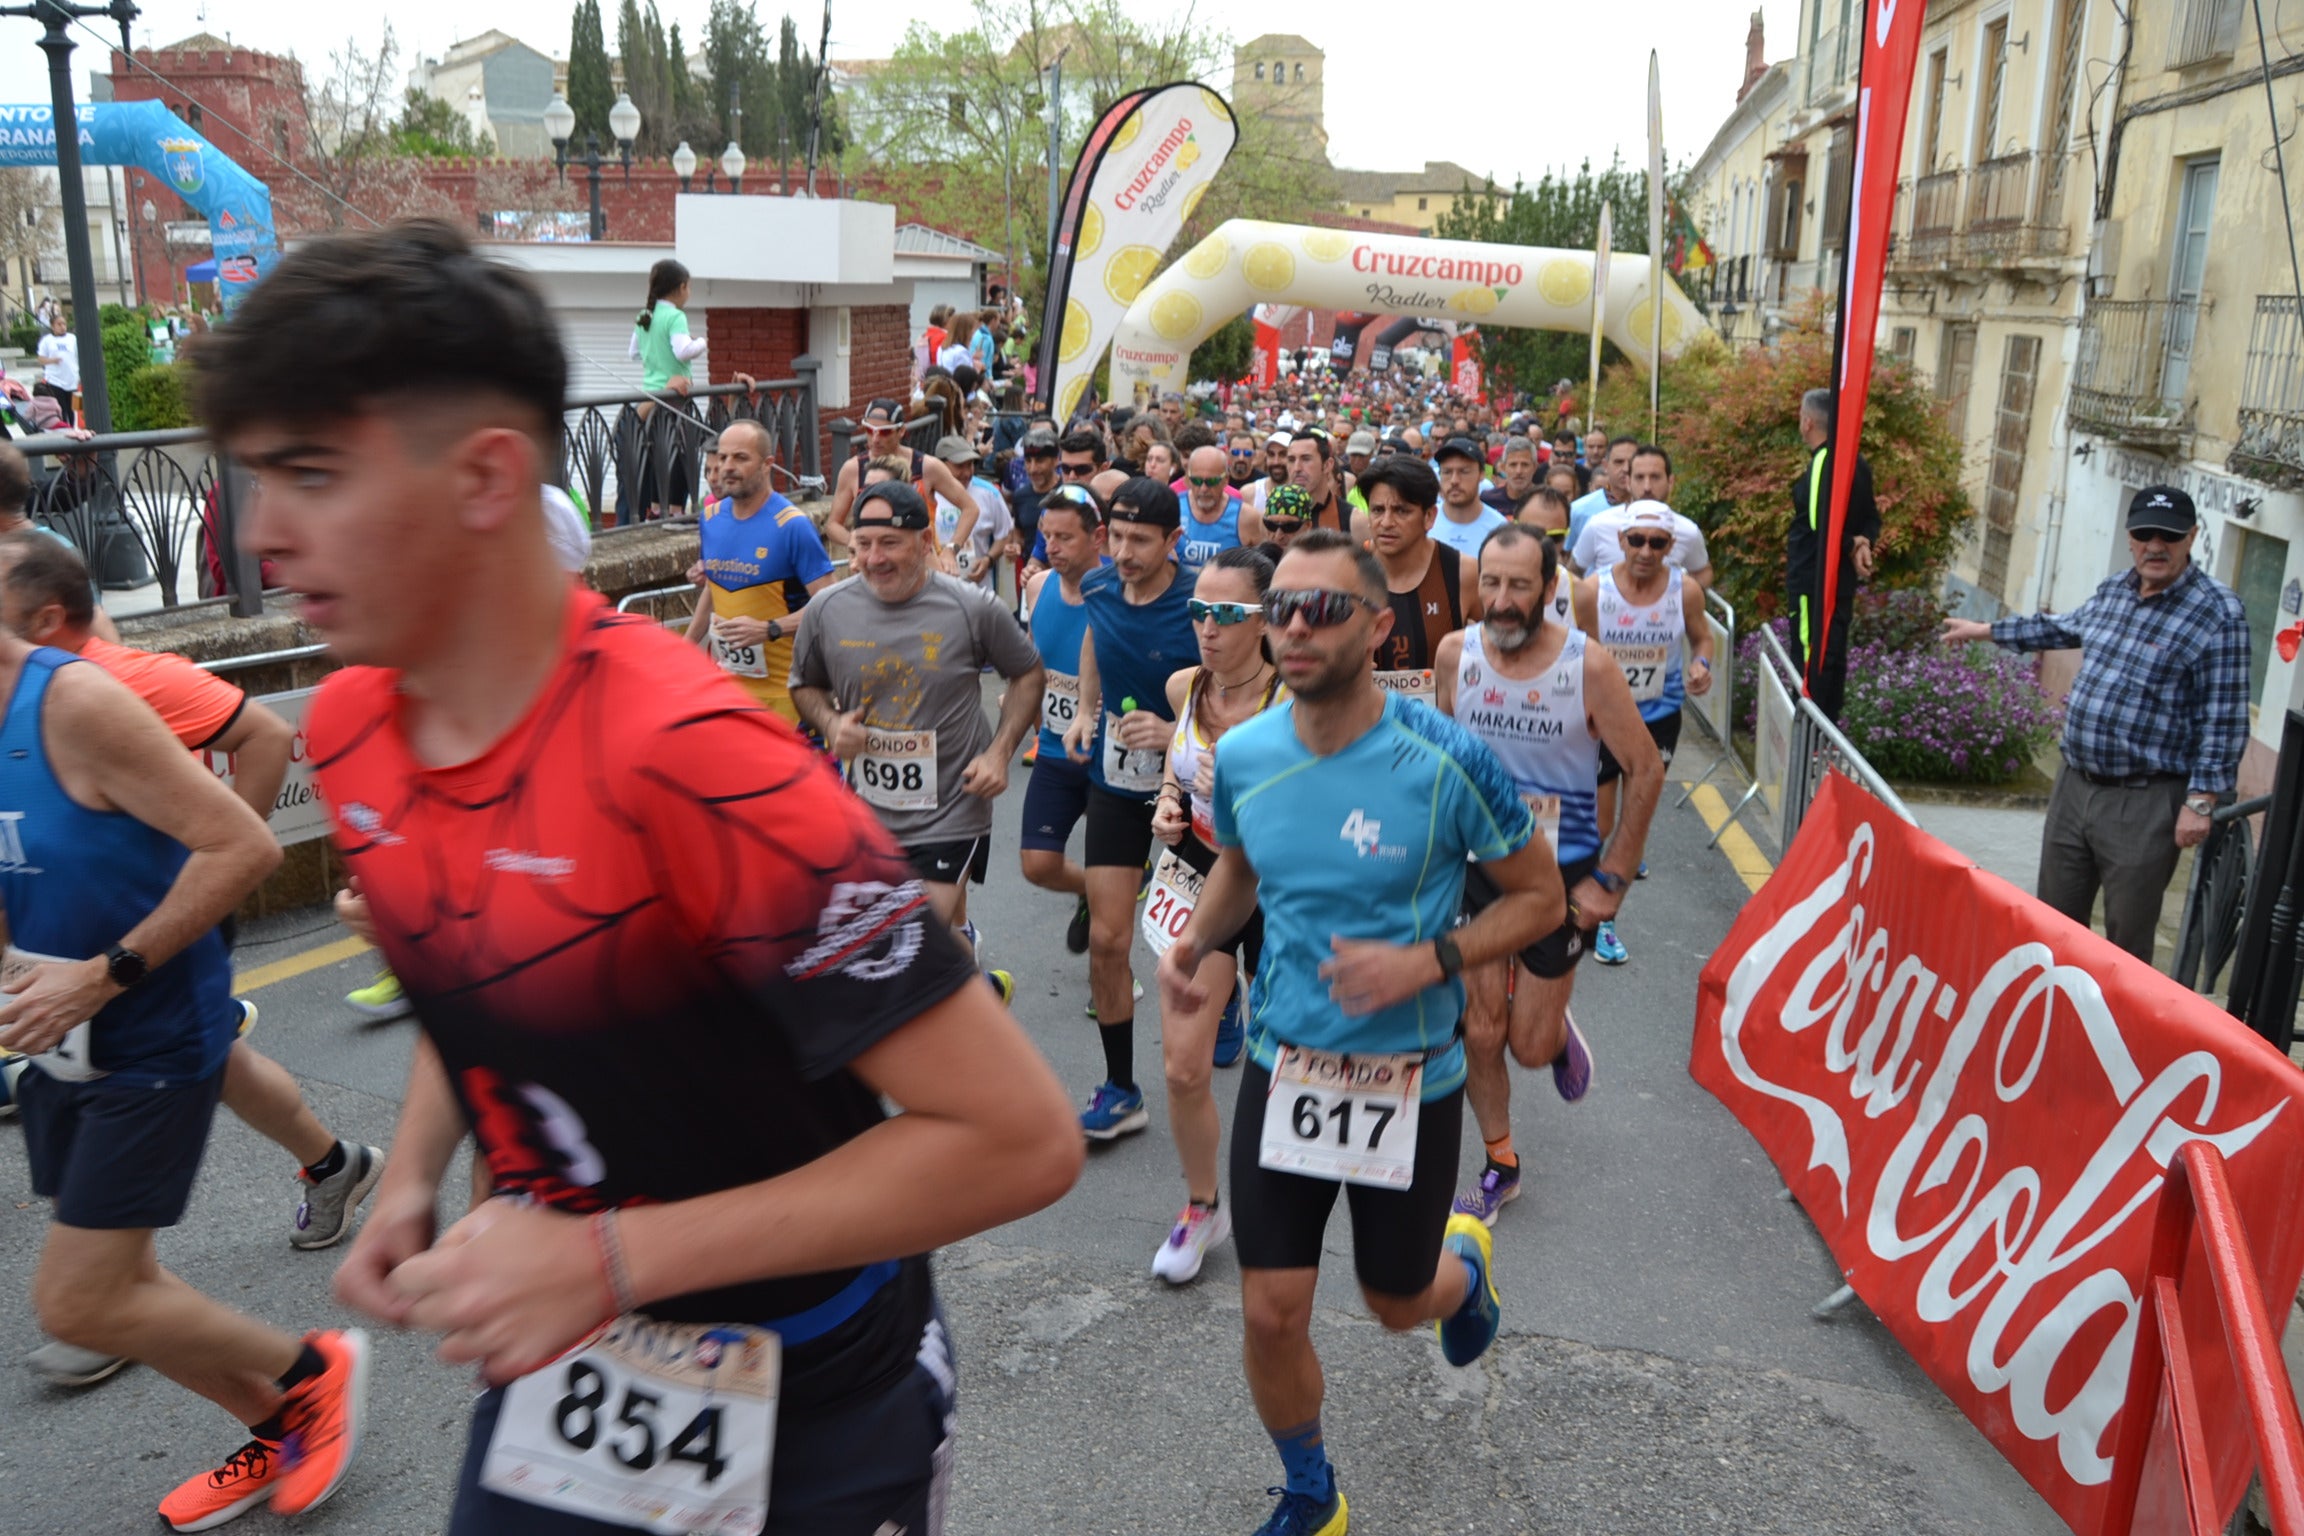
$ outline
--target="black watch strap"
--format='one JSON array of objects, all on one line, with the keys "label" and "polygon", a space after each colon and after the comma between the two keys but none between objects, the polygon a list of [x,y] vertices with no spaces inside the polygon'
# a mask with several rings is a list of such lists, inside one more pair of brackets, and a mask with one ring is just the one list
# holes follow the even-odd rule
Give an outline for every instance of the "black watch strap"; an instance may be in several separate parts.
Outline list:
[{"label": "black watch strap", "polygon": [[124,990],[131,990],[143,983],[149,975],[149,965],[143,955],[116,943],[105,952],[108,974],[112,982]]},{"label": "black watch strap", "polygon": [[1459,975],[1463,967],[1463,960],[1459,949],[1451,934],[1443,934],[1433,939],[1433,947],[1444,979],[1452,979]]}]

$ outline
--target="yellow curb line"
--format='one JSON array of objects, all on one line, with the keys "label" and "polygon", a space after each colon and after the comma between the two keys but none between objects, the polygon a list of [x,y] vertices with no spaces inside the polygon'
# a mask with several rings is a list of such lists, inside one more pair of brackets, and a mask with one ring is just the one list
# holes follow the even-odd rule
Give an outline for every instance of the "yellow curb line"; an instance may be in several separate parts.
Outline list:
[{"label": "yellow curb line", "polygon": [[270,963],[235,973],[232,990],[237,994],[243,994],[284,981],[365,953],[371,947],[359,937],[347,937]]},{"label": "yellow curb line", "polygon": [[1772,874],[1774,866],[1740,824],[1729,825],[1729,805],[1713,785],[1698,786],[1690,801],[1711,829],[1719,835],[1718,847],[1751,892],[1757,893]]}]

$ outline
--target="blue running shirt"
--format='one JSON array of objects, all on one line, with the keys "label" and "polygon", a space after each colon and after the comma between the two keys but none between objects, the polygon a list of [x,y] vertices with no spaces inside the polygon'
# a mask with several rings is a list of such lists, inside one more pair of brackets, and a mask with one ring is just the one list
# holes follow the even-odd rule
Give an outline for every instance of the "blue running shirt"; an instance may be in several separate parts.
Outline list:
[{"label": "blue running shirt", "polygon": [[1453,1091],[1464,1079],[1464,1057],[1456,1036],[1465,996],[1460,980],[1446,980],[1391,1008],[1355,1018],[1342,1012],[1319,973],[1336,936],[1409,944],[1426,942],[1448,931],[1458,916],[1467,861],[1500,860],[1529,843],[1537,827],[1513,780],[1487,746],[1465,728],[1423,704],[1393,693],[1377,726],[1328,758],[1313,755],[1298,738],[1290,699],[1229,730],[1218,743],[1213,809],[1218,846],[1240,846],[1259,875],[1266,947],[1250,995],[1250,1049],[1258,1064],[1271,1067],[1281,1042],[1336,1053],[1430,1052],[1424,1091],[1427,1101]]}]

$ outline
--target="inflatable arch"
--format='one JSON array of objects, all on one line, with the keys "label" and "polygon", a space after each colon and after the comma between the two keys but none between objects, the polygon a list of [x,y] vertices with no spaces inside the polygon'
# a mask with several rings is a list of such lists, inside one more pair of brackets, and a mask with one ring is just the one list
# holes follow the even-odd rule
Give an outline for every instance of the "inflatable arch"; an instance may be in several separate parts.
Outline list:
[{"label": "inflatable arch", "polygon": [[[1191,350],[1234,316],[1264,302],[1383,314],[1413,313],[1478,325],[1588,332],[1593,322],[1594,252],[1517,247],[1231,219],[1142,289],[1114,332],[1111,398],[1123,401],[1185,387]],[[1625,252],[1611,257],[1603,333],[1627,355],[1651,367],[1649,257]],[[1675,356],[1702,326],[1702,316],[1666,274],[1661,295],[1664,356]]]},{"label": "inflatable arch", "polygon": [[[166,184],[209,222],[222,307],[228,315],[279,259],[269,189],[157,101],[82,104],[76,112],[80,154],[86,165],[137,165]],[[57,163],[53,110],[47,105],[0,106],[0,166],[52,166]]]}]

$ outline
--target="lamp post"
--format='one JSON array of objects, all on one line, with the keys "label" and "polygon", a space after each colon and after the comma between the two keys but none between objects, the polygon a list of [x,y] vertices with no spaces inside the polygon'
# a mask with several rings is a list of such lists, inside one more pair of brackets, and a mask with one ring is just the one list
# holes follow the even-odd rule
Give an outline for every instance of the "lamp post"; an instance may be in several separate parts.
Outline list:
[{"label": "lamp post", "polygon": [[[587,168],[589,192],[589,237],[594,241],[605,240],[606,223],[600,200],[600,172],[603,165],[597,133],[588,131],[585,136],[585,153],[577,162]],[[569,144],[575,128],[575,114],[563,95],[557,93],[544,112],[545,127],[554,144],[557,165],[563,182],[571,158]],[[617,143],[619,157],[627,183],[631,164],[631,150],[641,124],[640,114],[627,93],[620,95],[609,115],[609,125]]]},{"label": "lamp post", "polygon": [[[144,198],[138,211],[139,219],[136,227],[137,285],[140,305],[149,302],[149,293],[145,277],[146,259],[144,249],[145,238],[155,224],[157,217],[157,208],[150,198]],[[173,303],[173,283],[171,283],[168,302]]]},{"label": "lamp post", "polygon": [[672,157],[673,168],[681,180],[681,192],[686,193],[691,190],[691,180],[697,164],[697,157],[690,145],[684,139],[677,147]]},{"label": "lamp post", "polygon": [[732,139],[721,156],[720,167],[728,179],[730,194],[740,193],[740,186],[747,162],[746,156],[737,142]]}]

